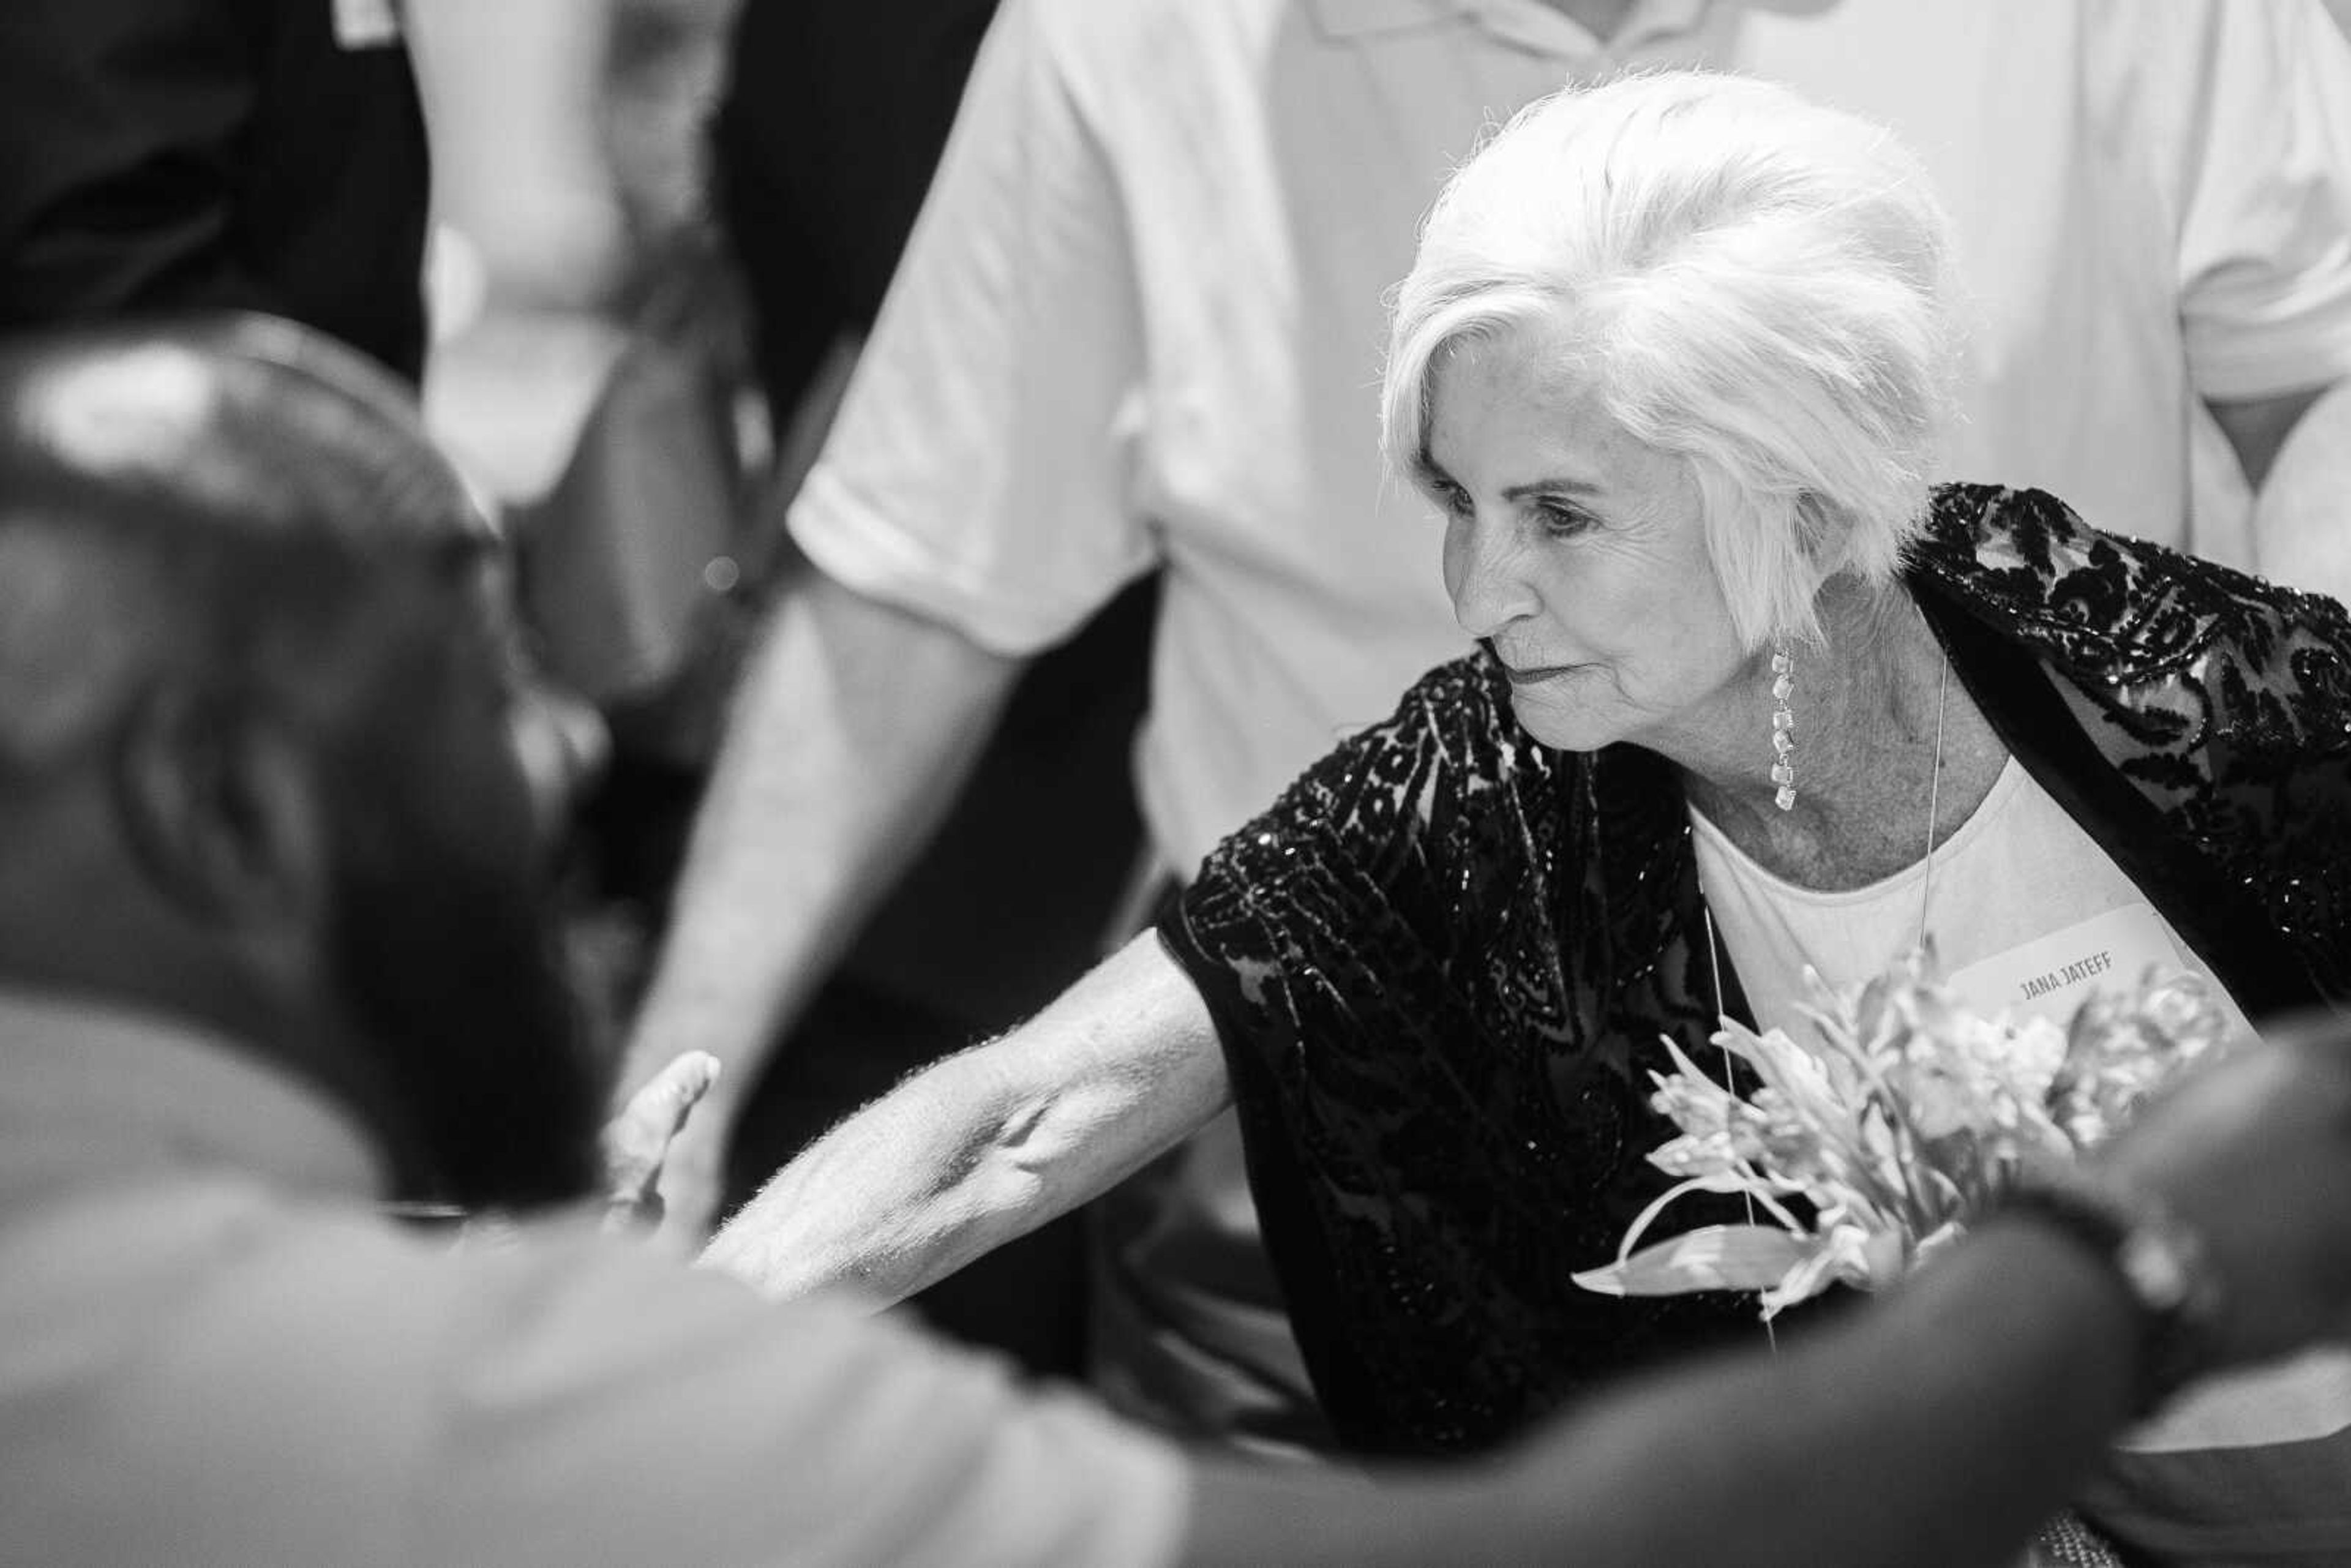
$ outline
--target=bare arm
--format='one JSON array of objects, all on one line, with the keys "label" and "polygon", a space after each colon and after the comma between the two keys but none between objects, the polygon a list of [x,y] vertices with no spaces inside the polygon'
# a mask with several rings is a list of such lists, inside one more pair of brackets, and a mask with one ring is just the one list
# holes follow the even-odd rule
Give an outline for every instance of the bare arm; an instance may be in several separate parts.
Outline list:
[{"label": "bare arm", "polygon": [[2211,405],[2257,489],[2253,523],[2259,570],[2274,580],[2341,599],[2351,599],[2351,382],[2260,404]]},{"label": "bare arm", "polygon": [[1736,1562],[1748,1568],[2006,1563],[2089,1469],[2126,1413],[2136,1330],[2125,1299],[2103,1266],[2072,1242],[2023,1225],[1990,1229],[1951,1260],[1855,1319],[1778,1354],[1719,1359],[1593,1406],[1491,1470],[1350,1487],[1343,1480],[1207,1469],[1198,1479],[1188,1563],[1264,1563],[1370,1568],[1431,1563],[1574,1562],[1580,1568]]},{"label": "bare arm", "polygon": [[603,152],[599,116],[608,38],[613,26],[611,0],[531,0],[487,7],[464,0],[408,0],[402,10],[432,142],[436,210],[476,246],[496,289],[536,304],[585,308],[604,302],[625,264],[625,223],[614,176]]},{"label": "bare arm", "polygon": [[780,1298],[845,1281],[890,1301],[914,1292],[1107,1188],[1194,1131],[1230,1101],[1224,1061],[1205,1002],[1153,934],[1145,934],[1089,974],[1032,1021],[993,1042],[946,1059],[852,1117],[791,1163],[717,1235],[702,1260]]},{"label": "bare arm", "polygon": [[699,1231],[713,1218],[719,1153],[778,1030],[795,1014],[864,917],[933,831],[970,770],[1023,664],[976,646],[953,629],[874,601],[810,570],[779,601],[749,666],[691,844],[664,951],[633,1035],[621,1088],[625,1097],[684,1050],[708,1051],[726,1065],[716,1088],[672,1148],[663,1190],[676,1223]]}]

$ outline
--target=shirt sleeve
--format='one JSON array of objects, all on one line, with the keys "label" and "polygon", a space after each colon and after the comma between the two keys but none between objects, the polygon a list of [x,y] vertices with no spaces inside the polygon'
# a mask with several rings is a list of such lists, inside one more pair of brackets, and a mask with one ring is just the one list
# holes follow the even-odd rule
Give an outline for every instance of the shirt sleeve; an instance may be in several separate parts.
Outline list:
[{"label": "shirt sleeve", "polygon": [[1188,1468],[1171,1446],[1121,1424],[1081,1396],[1021,1386],[996,1362],[951,1349],[841,1300],[766,1304],[729,1280],[584,1237],[518,1258],[477,1260],[465,1318],[451,1324],[451,1375],[421,1502],[423,1560],[491,1563],[664,1562],[950,1568],[970,1563],[1160,1568],[1178,1555],[1191,1503]]},{"label": "shirt sleeve", "polygon": [[[2252,5],[2210,0],[2201,9],[2200,37],[2177,37],[2189,90],[2163,90],[2179,138],[2173,163],[2180,183],[2179,277],[2184,334],[2192,381],[2203,397],[2219,400],[2259,399],[2327,384],[2351,372],[2351,47],[2314,0],[2270,0]],[[2114,26],[2137,26],[2137,16]]]},{"label": "shirt sleeve", "polygon": [[1554,783],[1535,747],[1516,766],[1507,754],[1519,733],[1482,653],[1444,664],[1414,685],[1389,719],[1353,736],[1303,774],[1271,808],[1215,849],[1159,928],[1163,941],[1210,1005],[1242,1100],[1295,1068],[1303,1041],[1324,1052],[1428,1029],[1451,1011],[1443,1000],[1459,944],[1475,940],[1460,908],[1481,899],[1489,872],[1518,859],[1518,790],[1541,791]]},{"label": "shirt sleeve", "polygon": [[945,155],[827,446],[789,513],[798,544],[827,573],[859,591],[938,619],[998,653],[1025,654],[1061,640],[1155,559],[1155,544],[1136,501],[1135,474],[1144,426],[1141,311],[1120,190],[1111,161],[1073,95],[1043,5],[1008,0],[984,42]]}]

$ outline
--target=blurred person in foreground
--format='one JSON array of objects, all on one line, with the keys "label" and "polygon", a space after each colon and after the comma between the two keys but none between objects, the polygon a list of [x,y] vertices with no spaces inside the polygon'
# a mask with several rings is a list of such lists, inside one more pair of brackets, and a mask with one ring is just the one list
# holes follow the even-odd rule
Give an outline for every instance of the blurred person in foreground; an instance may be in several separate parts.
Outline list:
[{"label": "blurred person in foreground", "polygon": [[[1164,568],[1148,715],[1134,756],[1146,827],[1163,870],[1176,883],[1340,736],[1386,715],[1407,683],[1468,646],[1429,564],[1432,522],[1410,487],[1384,478],[1376,443],[1383,295],[1406,269],[1429,198],[1489,126],[1544,92],[1628,65],[1737,68],[1888,124],[1918,152],[1951,214],[1972,314],[1949,474],[2049,488],[2092,522],[2330,592],[2351,587],[2341,394],[2318,400],[2351,369],[2351,52],[2311,2],[2035,0],[1008,0],[982,51],[939,173],[826,450],[789,515],[792,538],[817,566],[772,612],[696,831],[668,943],[632,1042],[631,1082],[684,1048],[713,1049],[731,1068],[669,1168],[674,1214],[708,1216],[719,1146],[763,1055],[948,801],[1019,672],[1135,576]],[[1256,1228],[1228,1118],[1098,1205],[1107,1262],[1097,1284],[1098,1385],[1123,1407],[1186,1431],[1324,1441]],[[2191,506],[2191,444],[2216,423],[2261,497],[2251,515]]]},{"label": "blurred person in foreground", "polygon": [[[831,1134],[742,1213],[720,1257],[797,1288],[842,1279],[893,1294],[1085,1199],[1237,1104],[1266,1236],[1321,1402],[1351,1449],[1390,1454],[1478,1451],[1628,1369],[1761,1330],[1740,1297],[1610,1300],[1573,1281],[1675,1184],[1648,1156],[1675,1134],[1651,1097],[1670,1041],[1700,1061],[1719,1017],[1804,1037],[1813,976],[1854,991],[1929,944],[1970,1007],[2067,1021],[2101,986],[2156,970],[2197,975],[2231,1028],[2351,998],[2351,622],[2342,605],[2090,528],[2046,492],[1932,481],[1948,434],[1955,300],[1948,224],[1917,161],[1883,129],[1749,78],[1654,72],[1531,105],[1447,183],[1397,296],[1384,400],[1392,465],[1433,507],[1424,558],[1478,651],[1438,666],[1217,849],[1164,920],[1028,1026],[914,1079]],[[2131,1547],[2207,1562],[2351,1560],[2341,1502],[2351,1479],[2350,1363],[2333,1360],[2194,1397],[2130,1440],[2084,1508]],[[1676,1218],[1735,1221],[1739,1204],[1718,1195]]]},{"label": "blurred person in foreground", "polygon": [[[280,322],[240,320],[23,340],[0,347],[0,1553],[20,1562],[1051,1563],[1413,1563],[1534,1557],[1632,1565],[1716,1560],[1729,1539],[1745,1564],[1994,1563],[2068,1493],[2116,1424],[2185,1373],[2282,1353],[2351,1324],[2351,1037],[2327,1025],[2281,1039],[2168,1102],[2063,1205],[2003,1215],[1891,1300],[1775,1360],[1753,1354],[1626,1394],[1486,1465],[1355,1477],[1213,1464],[835,1302],[769,1307],[722,1274],[685,1270],[563,1214],[590,1186],[605,1077],[577,1046],[549,919],[548,856],[591,737],[518,657],[491,536],[392,385],[346,353]],[[506,1208],[522,1217],[504,1247],[453,1251],[385,1217],[403,1197]],[[2167,1293],[2132,1260],[2155,1247],[2196,1290]]]}]

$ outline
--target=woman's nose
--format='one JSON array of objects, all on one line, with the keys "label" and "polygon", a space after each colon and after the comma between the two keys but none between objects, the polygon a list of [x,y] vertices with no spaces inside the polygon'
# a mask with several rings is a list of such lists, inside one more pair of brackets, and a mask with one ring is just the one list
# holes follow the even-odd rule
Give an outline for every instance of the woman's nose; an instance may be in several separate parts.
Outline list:
[{"label": "woman's nose", "polygon": [[1522,551],[1505,528],[1463,517],[1451,523],[1447,535],[1447,587],[1458,625],[1473,638],[1487,639],[1533,611],[1533,600],[1522,570]]}]

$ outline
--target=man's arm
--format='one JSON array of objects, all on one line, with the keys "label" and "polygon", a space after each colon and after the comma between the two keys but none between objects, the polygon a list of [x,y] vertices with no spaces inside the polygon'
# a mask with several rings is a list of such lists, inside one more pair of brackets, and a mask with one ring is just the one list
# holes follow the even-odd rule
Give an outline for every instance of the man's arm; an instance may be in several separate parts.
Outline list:
[{"label": "man's arm", "polygon": [[1028,653],[1058,644],[1157,559],[1159,541],[1138,498],[1137,475],[1147,468],[1145,330],[1122,180],[1062,66],[1084,8],[1004,0],[987,31],[934,179],[820,461],[790,506],[793,540],[836,579],[931,617],[889,612],[818,579],[783,606],[741,701],[695,835],[666,951],[632,1044],[632,1078],[686,1048],[710,1050],[727,1062],[716,1098],[675,1150],[664,1188],[674,1218],[707,1225],[718,1152],[764,1049],[954,798]]},{"label": "man's arm", "polygon": [[434,204],[440,219],[467,236],[480,255],[495,289],[538,308],[592,308],[609,302],[628,263],[627,217],[602,141],[606,70],[616,24],[614,0],[513,0],[490,7],[461,0],[405,0],[402,12],[434,150]]},{"label": "man's arm", "polygon": [[1573,1562],[1582,1568],[1734,1562],[1745,1568],[1862,1568],[2006,1563],[2064,1500],[2126,1415],[2137,1333],[2126,1300],[2105,1268],[2075,1243],[2022,1223],[1993,1227],[1893,1298],[1774,1355],[1724,1357],[1597,1403],[1489,1471],[1464,1470],[1441,1484],[1322,1482],[1326,1496],[1301,1498],[1302,1479],[1217,1466],[1196,1477],[1189,1564],[1266,1563],[1361,1568],[1445,1562]]},{"label": "man's arm", "polygon": [[1200,996],[1153,934],[1144,934],[1082,979],[1035,1019],[998,1040],[935,1064],[848,1120],[789,1165],[714,1239],[703,1260],[778,1298],[846,1282],[884,1301],[900,1300],[1107,1188],[1190,1134],[1229,1102],[1229,1085],[1214,1027]]},{"label": "man's arm", "polygon": [[1024,662],[984,650],[947,626],[868,599],[811,570],[780,599],[750,663],[692,840],[664,950],[631,1044],[622,1090],[632,1092],[684,1050],[708,1051],[726,1071],[671,1150],[662,1188],[672,1223],[697,1232],[714,1218],[725,1141],[774,1039],[939,821],[977,758]]},{"label": "man's arm", "polygon": [[[2006,1563],[2093,1469],[2115,1431],[2132,1417],[2149,1330],[2114,1262],[2042,1219],[2000,1216],[1898,1291],[1777,1353],[1727,1356],[1598,1402],[1490,1469],[1416,1480],[1400,1473],[1353,1491],[1323,1477],[1204,1470],[1196,1480],[1188,1562],[1373,1565],[1432,1562],[1570,1561],[1584,1567],[1735,1561],[1745,1568]],[[2156,1199],[2203,1242],[2220,1296],[2203,1343],[2214,1370],[2270,1359],[2351,1328],[2351,1045],[2340,1022],[2294,1028],[2158,1105],[2096,1162],[2118,1187]]]}]

